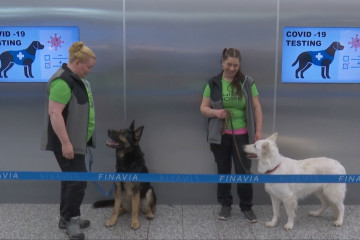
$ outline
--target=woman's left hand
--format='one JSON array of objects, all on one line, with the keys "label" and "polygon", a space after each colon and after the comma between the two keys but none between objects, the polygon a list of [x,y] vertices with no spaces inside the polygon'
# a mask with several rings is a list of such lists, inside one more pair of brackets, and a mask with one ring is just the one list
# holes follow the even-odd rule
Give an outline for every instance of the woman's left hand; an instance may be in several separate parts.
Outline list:
[{"label": "woman's left hand", "polygon": [[[257,132],[256,131],[254,138],[254,143],[259,140],[262,139],[262,134]],[[249,158],[257,158],[257,155],[255,154],[247,154],[246,157]]]},{"label": "woman's left hand", "polygon": [[254,138],[254,143],[257,141],[262,139],[262,133],[260,132],[256,132]]}]

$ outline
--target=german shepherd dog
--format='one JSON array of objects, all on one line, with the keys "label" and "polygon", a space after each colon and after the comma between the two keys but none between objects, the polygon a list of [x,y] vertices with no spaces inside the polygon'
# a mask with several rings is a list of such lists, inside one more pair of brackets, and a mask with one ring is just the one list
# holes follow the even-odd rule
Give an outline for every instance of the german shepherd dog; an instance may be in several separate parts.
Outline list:
[{"label": "german shepherd dog", "polygon": [[[119,216],[127,212],[131,212],[131,229],[137,229],[140,227],[138,215],[139,210],[145,214],[147,219],[153,219],[156,207],[156,196],[154,190],[149,182],[115,182],[115,200],[108,200],[98,201],[93,204],[93,208],[107,207],[105,206],[114,205],[113,212],[110,218],[105,224],[108,227],[115,226]],[[111,139],[107,141],[107,146],[116,149],[116,172],[127,173],[148,173],[148,170],[145,164],[144,155],[140,148],[139,143],[144,127],[142,126],[134,130],[134,122],[133,120],[129,128],[117,131],[115,130],[108,130],[108,137]]]}]

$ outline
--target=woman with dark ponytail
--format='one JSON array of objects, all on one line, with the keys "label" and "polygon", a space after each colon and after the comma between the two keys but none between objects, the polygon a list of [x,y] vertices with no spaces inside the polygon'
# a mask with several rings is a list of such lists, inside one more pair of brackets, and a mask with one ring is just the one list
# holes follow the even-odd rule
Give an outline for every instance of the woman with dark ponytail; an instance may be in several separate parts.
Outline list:
[{"label": "woman with dark ponytail", "polygon": [[[235,48],[224,48],[222,55],[222,72],[209,80],[204,90],[202,102],[200,108],[201,113],[209,119],[208,124],[208,133],[207,140],[210,144],[210,149],[214,155],[218,170],[218,174],[231,174],[232,162],[233,161],[236,174],[250,174],[251,162],[247,157],[243,150],[243,146],[247,144],[252,143],[262,138],[262,111],[258,95],[258,91],[254,81],[251,77],[244,75],[241,70],[241,58],[240,51]],[[240,201],[240,209],[249,222],[257,222],[256,214],[252,211],[253,199],[253,189],[252,184],[245,184],[241,183],[237,185],[237,191]],[[217,186],[217,196],[218,202],[222,205],[218,218],[222,220],[226,220],[230,217],[233,200],[231,192],[231,184],[219,183]]]}]

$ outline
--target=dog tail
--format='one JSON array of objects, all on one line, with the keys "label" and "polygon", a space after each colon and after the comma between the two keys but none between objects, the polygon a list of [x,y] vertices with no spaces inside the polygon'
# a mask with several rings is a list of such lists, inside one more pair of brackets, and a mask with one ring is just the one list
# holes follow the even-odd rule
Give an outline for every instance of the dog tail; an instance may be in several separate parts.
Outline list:
[{"label": "dog tail", "polygon": [[102,208],[107,207],[114,206],[114,199],[110,199],[108,200],[104,200],[96,201],[95,204],[94,202],[92,207],[95,208]]},{"label": "dog tail", "polygon": [[293,64],[291,65],[294,66],[298,63],[299,59],[299,57],[297,57],[297,58]]}]

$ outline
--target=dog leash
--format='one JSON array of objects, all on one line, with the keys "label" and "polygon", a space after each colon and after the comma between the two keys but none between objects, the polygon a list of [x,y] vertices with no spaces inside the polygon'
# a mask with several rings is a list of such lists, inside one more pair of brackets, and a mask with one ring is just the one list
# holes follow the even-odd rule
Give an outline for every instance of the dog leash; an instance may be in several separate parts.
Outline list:
[{"label": "dog leash", "polygon": [[237,155],[242,166],[246,173],[249,174],[251,173],[249,168],[248,170],[244,165],[242,159],[240,155],[240,152],[238,148],[234,132],[232,117],[233,116],[233,112],[229,110],[226,110],[227,114],[227,118],[226,116],[225,121],[224,128],[227,128],[228,124],[228,117],[229,117],[232,133],[234,143],[237,154]]},{"label": "dog leash", "polygon": [[[93,182],[93,183],[98,190],[100,192],[104,195],[108,197],[112,197],[113,192],[115,187],[115,183],[112,184],[110,190],[107,192],[102,188],[98,182],[94,181]],[[89,171],[90,173],[92,169],[93,159],[93,155],[90,147],[87,147],[88,152],[89,156]]]}]

